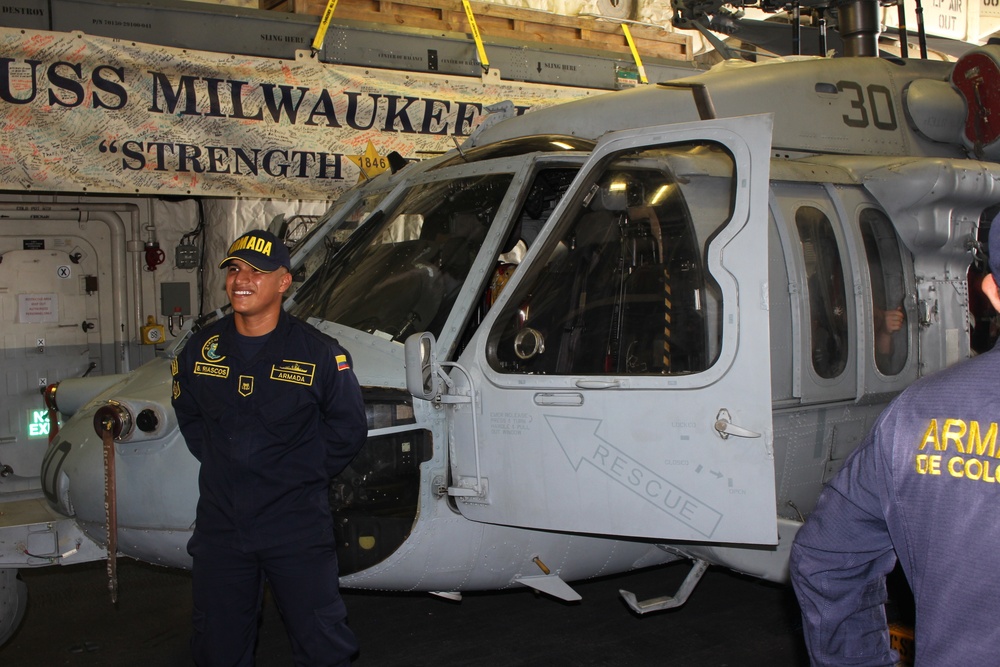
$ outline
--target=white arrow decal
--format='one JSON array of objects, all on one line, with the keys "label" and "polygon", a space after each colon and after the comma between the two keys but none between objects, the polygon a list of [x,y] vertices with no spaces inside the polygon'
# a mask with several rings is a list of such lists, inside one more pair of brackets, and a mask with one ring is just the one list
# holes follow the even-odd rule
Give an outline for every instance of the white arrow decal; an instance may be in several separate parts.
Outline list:
[{"label": "white arrow decal", "polygon": [[603,473],[657,508],[707,537],[711,537],[722,518],[721,513],[665,479],[596,434],[602,420],[566,418],[546,415],[546,420],[573,468],[578,471],[582,462],[586,461]]}]

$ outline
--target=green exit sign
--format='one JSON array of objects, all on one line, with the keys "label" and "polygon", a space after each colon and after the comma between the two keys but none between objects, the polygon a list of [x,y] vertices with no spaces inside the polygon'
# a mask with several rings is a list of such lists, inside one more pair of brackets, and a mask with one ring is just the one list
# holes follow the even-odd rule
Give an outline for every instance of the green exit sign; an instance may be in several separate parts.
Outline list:
[{"label": "green exit sign", "polygon": [[50,426],[48,410],[43,408],[43,409],[28,410],[27,429],[27,434],[28,438],[39,438],[48,437],[50,430]]}]

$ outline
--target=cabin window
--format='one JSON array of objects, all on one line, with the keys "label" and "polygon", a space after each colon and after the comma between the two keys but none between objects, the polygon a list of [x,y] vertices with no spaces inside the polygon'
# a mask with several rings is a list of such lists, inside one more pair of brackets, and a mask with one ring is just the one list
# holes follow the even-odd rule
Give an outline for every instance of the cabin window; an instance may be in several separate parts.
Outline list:
[{"label": "cabin window", "polygon": [[879,210],[870,208],[862,211],[858,221],[865,248],[870,278],[873,319],[873,353],[877,370],[886,375],[896,375],[904,368],[908,353],[908,341],[905,312],[905,287],[900,242],[887,216]]},{"label": "cabin window", "polygon": [[722,335],[722,294],[706,267],[707,246],[732,215],[733,165],[730,155],[709,143],[646,150],[625,155],[610,163],[583,198],[570,208],[577,211],[559,222],[541,255],[502,312],[490,339],[488,354],[491,366],[500,372],[532,374],[637,374],[680,375],[701,372],[713,364],[720,354]]},{"label": "cabin window", "polygon": [[833,228],[827,216],[820,210],[811,206],[803,206],[796,211],[795,220],[801,244],[806,275],[809,310],[811,351],[813,369],[819,377],[828,379],[838,377],[846,368],[849,352],[848,324],[844,275],[841,258]]}]

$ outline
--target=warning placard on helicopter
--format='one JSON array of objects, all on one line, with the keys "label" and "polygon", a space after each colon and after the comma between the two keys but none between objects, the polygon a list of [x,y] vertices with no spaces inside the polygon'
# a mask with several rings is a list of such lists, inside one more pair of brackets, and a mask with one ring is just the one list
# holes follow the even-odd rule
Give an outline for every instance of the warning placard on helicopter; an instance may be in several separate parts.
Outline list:
[{"label": "warning placard on helicopter", "polygon": [[168,48],[81,34],[0,28],[0,112],[6,131],[0,158],[0,189],[23,191],[57,191],[314,199],[329,200],[359,180],[360,171],[352,156],[364,155],[370,143],[382,158],[394,151],[408,160],[444,152],[475,129],[491,104],[510,99],[518,113],[601,92],[477,78],[379,70],[377,78],[365,68],[325,65],[301,50],[296,61]]},{"label": "warning placard on helicopter", "polygon": [[[977,0],[927,0],[922,5],[923,15],[922,19],[926,32],[932,35],[960,40],[977,39],[969,34],[969,3]],[[906,24],[911,33],[911,40],[916,41],[916,27],[919,23],[915,4],[909,4],[905,7],[906,13]],[[898,27],[897,11],[894,10],[885,14],[885,24],[894,27]],[[983,0],[984,8],[991,0]]]}]

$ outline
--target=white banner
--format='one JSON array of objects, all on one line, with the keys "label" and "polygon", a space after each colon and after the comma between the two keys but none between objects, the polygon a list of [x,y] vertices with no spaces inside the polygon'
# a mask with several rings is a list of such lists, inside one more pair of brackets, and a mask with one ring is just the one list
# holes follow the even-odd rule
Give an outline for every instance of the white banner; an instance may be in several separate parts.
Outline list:
[{"label": "white banner", "polygon": [[[1000,18],[1000,0],[981,0],[980,10],[980,19],[995,19]],[[989,34],[994,31],[997,27],[993,21],[990,26],[991,30],[981,30],[982,35]]]},{"label": "white banner", "polygon": [[419,159],[450,150],[481,122],[484,106],[511,99],[519,113],[603,91],[529,84],[321,64],[303,51],[295,61],[176,49],[85,35],[0,28],[0,114],[4,135],[0,147],[0,189],[13,191],[177,195],[331,200],[361,178],[361,166],[380,168],[392,150],[409,159]]},{"label": "white banner", "polygon": [[[922,4],[924,27],[927,34],[954,39],[962,41],[968,39],[968,17],[969,7],[968,2],[973,0],[923,0]],[[905,4],[906,16],[906,25],[910,38],[910,43],[915,43],[918,30],[918,24],[915,2],[910,1]],[[898,9],[894,6],[883,8],[883,14],[886,26],[898,27]]]}]

